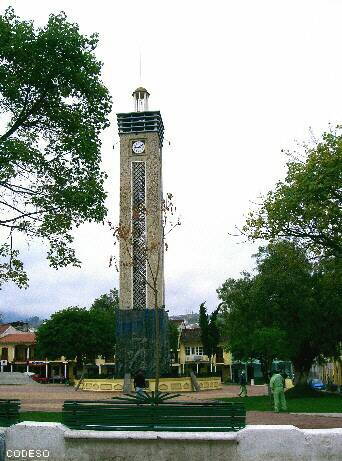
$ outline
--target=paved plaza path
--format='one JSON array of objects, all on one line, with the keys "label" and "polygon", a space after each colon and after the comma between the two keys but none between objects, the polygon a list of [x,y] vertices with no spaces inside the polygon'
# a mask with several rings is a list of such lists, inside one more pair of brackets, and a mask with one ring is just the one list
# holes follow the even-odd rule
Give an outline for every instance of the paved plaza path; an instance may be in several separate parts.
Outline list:
[{"label": "paved plaza path", "polygon": [[[7,398],[21,399],[21,409],[24,411],[61,411],[64,400],[72,399],[81,400],[101,400],[110,399],[115,395],[121,395],[115,393],[103,392],[75,391],[74,388],[58,384],[40,385],[31,384],[29,385],[4,385],[0,386],[0,399]],[[247,424],[291,424],[299,428],[342,428],[342,415],[337,416],[326,416],[314,414],[275,414],[272,412],[265,412],[249,411],[247,414]],[[228,385],[219,390],[186,393],[182,393],[178,400],[189,401],[209,401],[212,399],[224,397],[236,397],[239,390],[239,386],[232,386]],[[248,386],[248,393],[250,396],[255,395],[263,395],[267,394],[266,386]]]}]

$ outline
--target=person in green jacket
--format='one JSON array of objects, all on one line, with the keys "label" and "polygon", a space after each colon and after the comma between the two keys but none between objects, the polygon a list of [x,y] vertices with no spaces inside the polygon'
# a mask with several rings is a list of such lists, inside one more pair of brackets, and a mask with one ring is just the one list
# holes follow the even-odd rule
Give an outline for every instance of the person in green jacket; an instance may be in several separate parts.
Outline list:
[{"label": "person in green jacket", "polygon": [[286,401],[284,391],[284,387],[285,383],[284,379],[282,375],[276,371],[275,371],[273,375],[270,380],[270,387],[273,394],[274,400],[274,410],[275,412],[279,412],[280,410],[287,411]]}]

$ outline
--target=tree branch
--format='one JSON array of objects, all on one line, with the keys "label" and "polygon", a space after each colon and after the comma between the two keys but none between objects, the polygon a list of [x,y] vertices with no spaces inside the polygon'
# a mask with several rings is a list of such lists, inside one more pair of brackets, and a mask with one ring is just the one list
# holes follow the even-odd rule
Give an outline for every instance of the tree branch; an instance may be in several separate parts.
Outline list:
[{"label": "tree branch", "polygon": [[34,114],[34,113],[39,107],[45,97],[47,93],[47,90],[44,91],[38,99],[26,113],[25,112],[28,102],[28,96],[31,89],[29,88],[28,90],[25,98],[23,107],[17,119],[12,126],[5,134],[0,137],[0,140],[3,141],[7,140],[28,118],[30,115]]},{"label": "tree branch", "polygon": [[10,184],[4,182],[0,182],[0,186],[4,187],[10,190],[15,193],[33,195],[37,195],[39,194],[36,190],[36,192],[23,186],[16,185]]},{"label": "tree branch", "polygon": [[[5,220],[0,220],[0,226],[5,225],[6,223],[18,221],[16,220],[21,219],[26,217],[29,217],[34,220],[38,221],[39,220],[33,217],[33,216],[38,214],[42,214],[45,211],[54,211],[52,210],[39,210],[39,211],[28,213],[23,213],[19,216]],[[20,212],[21,213],[19,209],[18,212]],[[14,207],[9,206],[12,208]]]}]

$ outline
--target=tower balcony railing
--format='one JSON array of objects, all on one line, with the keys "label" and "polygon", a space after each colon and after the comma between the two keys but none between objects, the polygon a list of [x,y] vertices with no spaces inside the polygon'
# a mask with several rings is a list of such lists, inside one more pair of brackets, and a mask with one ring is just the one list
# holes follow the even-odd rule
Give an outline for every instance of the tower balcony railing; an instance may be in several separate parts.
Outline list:
[{"label": "tower balcony railing", "polygon": [[128,133],[153,132],[157,132],[158,133],[161,145],[163,144],[164,131],[164,127],[161,115],[159,111],[149,111],[145,112],[121,113],[117,114],[117,118],[118,128],[119,134]]},{"label": "tower balcony railing", "polygon": [[187,355],[186,358],[186,362],[209,362],[209,360],[208,356],[204,355]]}]

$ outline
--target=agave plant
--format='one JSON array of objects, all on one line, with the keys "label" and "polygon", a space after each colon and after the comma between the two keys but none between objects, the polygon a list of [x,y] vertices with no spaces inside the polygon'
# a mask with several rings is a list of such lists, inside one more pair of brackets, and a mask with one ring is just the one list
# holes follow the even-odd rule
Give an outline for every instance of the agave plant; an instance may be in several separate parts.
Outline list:
[{"label": "agave plant", "polygon": [[113,399],[124,401],[128,403],[136,403],[137,405],[144,404],[155,406],[161,404],[165,403],[166,400],[172,399],[181,395],[182,394],[164,392],[156,391],[158,392],[153,391],[149,393],[144,391],[138,394],[123,394],[127,397],[116,397]]}]

